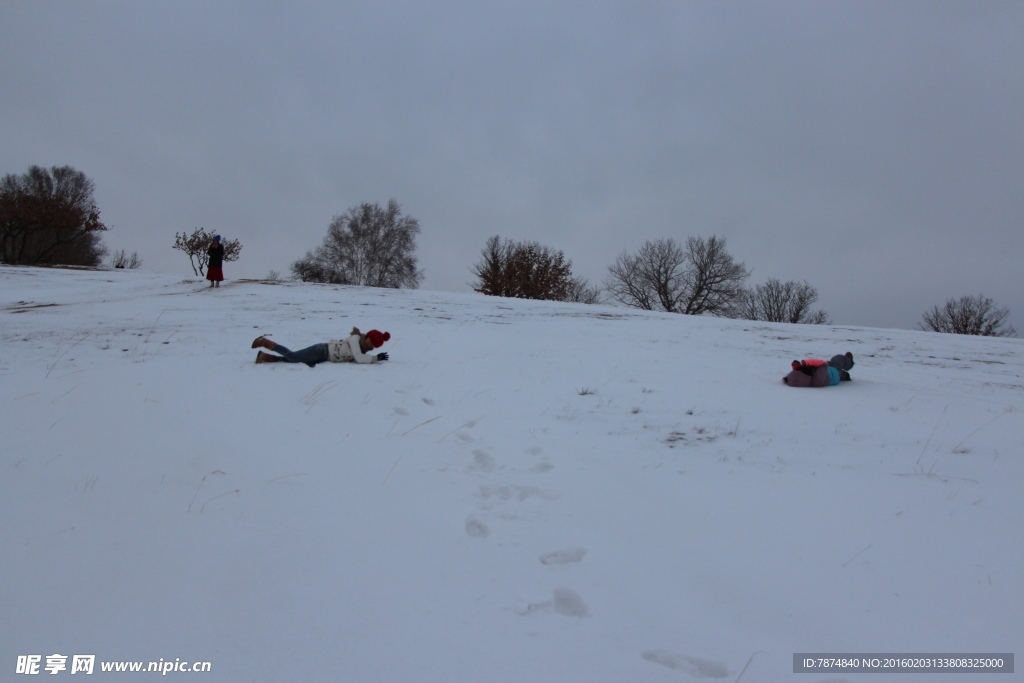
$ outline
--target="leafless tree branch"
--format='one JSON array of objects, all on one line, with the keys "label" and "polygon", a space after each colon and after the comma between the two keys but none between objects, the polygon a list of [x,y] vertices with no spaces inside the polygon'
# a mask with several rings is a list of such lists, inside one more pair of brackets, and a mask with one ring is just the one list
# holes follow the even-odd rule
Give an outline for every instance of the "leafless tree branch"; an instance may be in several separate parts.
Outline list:
[{"label": "leafless tree branch", "polygon": [[742,292],[742,283],[749,273],[744,264],[735,262],[726,249],[726,239],[713,236],[709,238],[689,237],[684,248],[672,239],[649,240],[634,255],[624,251],[609,268],[609,274],[605,285],[611,299],[627,305],[647,310],[657,310],[696,315],[707,313],[724,316]]},{"label": "leafless tree branch", "polygon": [[1011,326],[1005,324],[1010,312],[1008,308],[998,307],[992,299],[979,294],[975,296],[964,296],[958,299],[951,298],[941,307],[937,305],[924,313],[918,327],[926,331],[996,337],[1011,337],[1016,335],[1016,330]]}]

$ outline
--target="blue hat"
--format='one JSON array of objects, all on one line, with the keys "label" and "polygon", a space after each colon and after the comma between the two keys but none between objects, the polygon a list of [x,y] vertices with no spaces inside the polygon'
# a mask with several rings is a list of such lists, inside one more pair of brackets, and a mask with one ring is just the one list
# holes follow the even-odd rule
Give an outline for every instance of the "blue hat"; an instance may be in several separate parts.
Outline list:
[{"label": "blue hat", "polygon": [[221,241],[221,237],[218,235],[213,237],[214,241],[219,243]]}]

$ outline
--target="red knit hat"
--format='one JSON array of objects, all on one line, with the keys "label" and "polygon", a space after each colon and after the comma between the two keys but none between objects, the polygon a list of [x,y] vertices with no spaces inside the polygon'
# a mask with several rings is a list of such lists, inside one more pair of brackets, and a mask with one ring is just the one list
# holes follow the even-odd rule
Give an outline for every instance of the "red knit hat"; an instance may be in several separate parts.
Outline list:
[{"label": "red knit hat", "polygon": [[381,332],[375,329],[366,333],[366,336],[375,349],[380,347],[391,338],[390,332]]}]

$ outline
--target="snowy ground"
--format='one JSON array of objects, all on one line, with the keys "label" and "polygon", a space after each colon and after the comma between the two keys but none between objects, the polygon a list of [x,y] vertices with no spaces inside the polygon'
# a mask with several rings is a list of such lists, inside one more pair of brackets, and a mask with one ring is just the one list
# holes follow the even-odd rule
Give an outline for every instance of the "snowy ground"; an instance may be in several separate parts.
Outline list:
[{"label": "snowy ground", "polygon": [[[461,294],[239,281],[209,292],[199,280],[135,271],[88,271],[0,267],[0,680],[13,680],[18,655],[96,654],[95,680],[153,680],[157,674],[101,674],[100,661],[210,661],[212,672],[194,678],[215,681],[872,681],[1024,680],[1020,673],[978,677],[961,675],[792,674],[793,652],[1016,652],[1024,635],[1024,341],[862,328],[778,325]],[[346,335],[353,325],[391,331],[384,364],[255,365],[251,339],[263,333],[294,349]],[[827,389],[790,389],[780,382],[792,359],[847,352],[855,354],[854,382]]]}]

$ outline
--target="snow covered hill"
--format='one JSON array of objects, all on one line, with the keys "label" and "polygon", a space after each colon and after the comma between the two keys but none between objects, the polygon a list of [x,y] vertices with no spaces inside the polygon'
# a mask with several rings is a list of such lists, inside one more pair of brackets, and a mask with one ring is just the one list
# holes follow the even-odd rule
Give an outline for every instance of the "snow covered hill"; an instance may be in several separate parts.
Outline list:
[{"label": "snow covered hill", "polygon": [[[793,653],[1009,653],[1024,641],[1024,341],[862,328],[780,325],[463,294],[241,281],[208,292],[202,281],[152,273],[0,267],[0,680],[13,680],[19,656],[41,655],[41,676],[49,655],[73,656],[95,654],[94,680],[152,680],[155,674],[103,673],[101,661],[210,662],[209,681],[882,681],[961,681],[964,675],[793,674]],[[353,326],[391,331],[383,364],[255,365],[251,340],[262,333],[293,349],[345,336]],[[792,389],[780,382],[791,360],[854,353],[853,382],[826,389]]]}]

